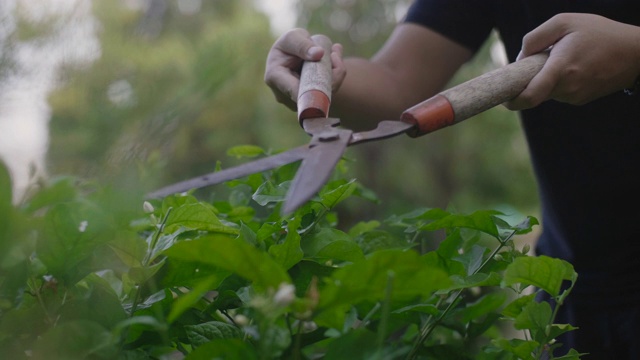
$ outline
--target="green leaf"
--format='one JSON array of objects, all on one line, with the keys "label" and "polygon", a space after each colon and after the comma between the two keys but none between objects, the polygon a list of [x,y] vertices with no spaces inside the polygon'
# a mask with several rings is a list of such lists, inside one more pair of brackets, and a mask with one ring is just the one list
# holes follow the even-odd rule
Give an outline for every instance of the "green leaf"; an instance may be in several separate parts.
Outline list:
[{"label": "green leaf", "polygon": [[164,233],[171,233],[183,227],[188,229],[228,234],[239,234],[239,229],[222,224],[213,210],[213,208],[202,203],[195,203],[191,204],[186,204],[172,210],[165,224],[164,229]]},{"label": "green leaf", "polygon": [[379,221],[375,221],[361,222],[360,222],[356,224],[348,231],[348,235],[355,238],[356,237],[379,228],[381,225]]},{"label": "green leaf", "polygon": [[459,312],[457,316],[461,316],[463,322],[466,323],[479,318],[487,314],[496,310],[503,305],[507,298],[507,294],[503,291],[498,291],[496,292],[492,292],[485,295],[475,302],[467,305],[464,309]]},{"label": "green leaf", "polygon": [[114,358],[117,350],[115,343],[116,339],[105,328],[94,322],[83,320],[78,320],[60,324],[47,332],[36,342],[33,351],[33,358],[37,360],[60,359],[85,359],[94,357],[103,358]]},{"label": "green leaf", "polygon": [[464,240],[460,232],[457,228],[455,231],[450,231],[447,235],[445,239],[439,244],[437,251],[438,255],[446,259],[452,259],[458,256],[459,252],[462,248],[464,244]]},{"label": "green leaf", "polygon": [[11,223],[11,219],[13,211],[12,198],[12,181],[8,170],[4,165],[4,164],[0,159],[0,250],[4,255],[8,250],[9,244],[7,243],[11,240],[9,234],[9,228]]},{"label": "green leaf", "polygon": [[536,293],[533,293],[528,295],[520,297],[516,299],[509,304],[503,309],[502,314],[507,317],[514,319],[520,314],[521,314],[524,308],[531,302],[535,301]]},{"label": "green leaf", "polygon": [[184,328],[191,345],[197,347],[215,339],[225,339],[238,338],[241,336],[241,332],[237,327],[223,322],[214,321],[193,325],[185,325]]},{"label": "green leaf", "polygon": [[143,260],[148,249],[148,244],[141,238],[134,233],[128,233],[118,232],[112,240],[107,244],[116,254],[123,263],[130,267],[141,266]]},{"label": "green leaf", "polygon": [[563,280],[569,280],[574,282],[578,275],[574,270],[573,266],[566,261],[545,256],[532,257],[528,256],[516,258],[507,268],[504,275],[503,285],[510,286],[519,283],[526,285],[532,285],[542,289],[554,297],[558,296],[560,292]]},{"label": "green leaf", "polygon": [[166,331],[168,327],[167,328],[167,324],[161,322],[154,317],[142,315],[143,316],[135,316],[119,322],[112,330],[113,335],[117,337],[121,335],[126,329],[136,328],[136,332],[140,332],[143,330]]},{"label": "green leaf", "polygon": [[[436,267],[444,271],[451,276],[452,275],[458,275],[462,279],[467,278],[467,272],[463,264],[457,261],[447,258],[440,256],[437,251],[431,251],[423,255],[427,263],[431,266]],[[466,285],[463,286],[466,287]]]},{"label": "green leaf", "polygon": [[524,220],[520,223],[512,227],[517,231],[516,233],[520,235],[530,233],[535,225],[539,225],[539,223],[538,219],[532,216],[527,216],[525,220]]},{"label": "green leaf", "polygon": [[97,273],[93,273],[81,280],[77,287],[72,290],[74,294],[67,299],[58,311],[59,322],[65,322],[71,320],[89,320],[94,322],[109,329],[119,322],[125,319],[127,315],[123,308],[119,297],[113,285],[119,285],[108,280],[107,272],[102,272],[103,277]]},{"label": "green leaf", "polygon": [[50,180],[50,183],[43,189],[37,192],[24,206],[26,211],[31,212],[49,206],[73,200],[76,196],[77,191],[76,188],[75,179],[70,177],[57,177]]},{"label": "green leaf", "polygon": [[[225,184],[230,187],[237,187],[241,185],[247,185],[254,193],[264,182],[264,178],[262,173],[255,173],[249,175],[244,178],[231,180],[226,182]],[[241,191],[233,191],[229,197],[229,201],[230,205],[235,206],[247,206],[250,199],[244,191],[240,190]]]},{"label": "green leaf", "polygon": [[223,236],[210,235],[200,239],[178,243],[166,252],[168,256],[176,259],[213,265],[222,269],[230,271],[254,282],[255,286],[263,289],[270,288],[277,289],[281,283],[292,283],[285,270],[266,253],[257,249],[243,240],[233,239]]},{"label": "green leaf", "polygon": [[461,255],[455,257],[454,260],[461,262],[464,265],[468,275],[472,275],[474,273],[479,269],[482,264],[484,260],[484,254],[489,251],[487,248],[477,245],[473,245],[469,251],[465,252]]},{"label": "green leaf", "polygon": [[256,232],[253,229],[243,222],[240,225],[240,232],[238,238],[243,240],[248,243],[264,251],[265,247],[264,241],[258,241]]},{"label": "green leaf", "polygon": [[231,339],[215,339],[207,343],[200,346],[186,356],[184,360],[202,360],[225,359],[232,359],[255,360],[259,358],[255,350],[249,344],[238,339],[233,338]]},{"label": "green leaf", "polygon": [[282,359],[282,352],[290,346],[292,338],[289,328],[283,324],[275,323],[271,323],[270,326],[265,328],[260,335],[260,346],[259,344],[261,358],[270,359]]},{"label": "green leaf", "polygon": [[129,278],[138,284],[143,284],[152,277],[161,269],[164,264],[164,260],[148,266],[139,266],[133,267],[129,269]]},{"label": "green leaf", "polygon": [[181,315],[200,300],[204,294],[211,290],[216,288],[225,278],[213,275],[208,277],[207,277],[197,283],[195,287],[179,297],[172,303],[171,310],[167,318],[167,322],[172,323]]},{"label": "green leaf", "polygon": [[255,211],[252,207],[246,206],[237,206],[232,208],[230,212],[227,213],[228,220],[234,222],[248,222],[252,220],[255,215]]},{"label": "green leaf", "polygon": [[[164,289],[157,292],[148,296],[145,300],[137,305],[136,310],[146,309],[153,306],[158,303],[161,303],[167,301],[173,301],[173,296],[172,292],[168,289]],[[125,307],[131,308],[131,303],[125,305]]]},{"label": "green leaf", "polygon": [[323,262],[330,259],[337,260],[354,262],[364,258],[363,252],[355,241],[345,233],[339,230],[331,228],[323,228],[309,237],[305,237],[302,246],[306,258]]},{"label": "green leaf", "polygon": [[[337,204],[341,202],[353,194],[357,187],[355,180],[352,180],[348,182],[340,185],[328,191],[324,191],[324,190],[320,192],[320,201],[323,205],[329,209],[334,208]],[[335,184],[326,184],[330,189]]]},{"label": "green leaf", "polygon": [[429,221],[438,220],[450,215],[450,213],[440,209],[434,208],[420,208],[422,209],[417,209],[405,214],[399,215],[393,215],[386,220],[387,223],[393,226],[403,227],[412,232],[416,230],[414,225],[417,223],[422,226],[424,220]]},{"label": "green leaf", "polygon": [[78,279],[85,275],[76,267],[79,263],[88,259],[100,243],[109,239],[109,233],[105,227],[105,216],[96,208],[90,205],[84,206],[77,204],[66,203],[53,206],[45,216],[44,235],[38,239],[37,248],[38,256],[54,276],[62,278],[68,275]]},{"label": "green leaf", "polygon": [[0,159],[0,211],[8,206],[11,207],[12,205],[12,180],[8,169]]},{"label": "green leaf", "polygon": [[293,281],[296,288],[296,295],[301,298],[305,296],[305,294],[314,278],[321,278],[329,277],[336,269],[335,267],[329,266],[312,261],[302,260],[289,270],[289,273]]},{"label": "green leaf", "polygon": [[268,204],[272,202],[280,202],[284,201],[290,184],[290,182],[285,182],[278,185],[277,186],[272,183],[268,181],[260,186],[255,192],[252,196],[252,199],[262,206],[266,206]]},{"label": "green leaf", "polygon": [[452,280],[452,286],[445,290],[451,291],[450,290],[466,289],[474,287],[491,286],[499,286],[501,282],[501,276],[496,273],[492,272],[488,274],[484,273],[480,273],[468,276],[453,275],[449,278]]},{"label": "green leaf", "polygon": [[574,349],[570,349],[568,353],[566,355],[558,357],[554,357],[555,360],[578,360],[583,356],[588,355],[588,353],[580,353]]},{"label": "green leaf", "polygon": [[375,353],[377,348],[371,345],[375,344],[377,340],[376,334],[367,329],[356,329],[334,340],[329,344],[327,354],[324,356],[328,359],[337,360],[376,359]]},{"label": "green leaf", "polygon": [[288,270],[300,261],[301,261],[304,255],[303,251],[300,246],[301,242],[301,238],[297,231],[301,221],[300,217],[297,217],[287,225],[288,231],[283,243],[274,245],[269,248],[268,252],[274,259],[278,263],[286,270]]},{"label": "green leaf", "polygon": [[176,287],[195,287],[202,281],[211,276],[223,279],[227,278],[231,273],[228,271],[209,264],[205,264],[197,261],[186,261],[175,258],[167,258],[165,268],[163,271],[161,279],[161,285],[167,288]]},{"label": "green leaf", "polygon": [[261,226],[256,233],[256,241],[260,244],[267,242],[271,242],[276,239],[280,237],[284,230],[280,222],[264,222]]},{"label": "green leaf", "polygon": [[238,145],[240,146],[235,146],[227,150],[227,155],[232,156],[238,158],[248,157],[249,158],[257,157],[257,156],[265,154],[265,151],[261,148],[257,146],[253,145]]},{"label": "green leaf", "polygon": [[423,313],[434,316],[438,315],[439,311],[437,307],[433,304],[413,304],[415,305],[410,305],[393,311],[392,313],[397,314],[408,312],[414,312]]},{"label": "green leaf", "polygon": [[337,270],[332,274],[320,295],[319,309],[333,311],[328,317],[334,321],[345,315],[338,313],[344,309],[344,305],[354,305],[364,300],[371,301],[381,300],[385,298],[389,278],[393,277],[391,295],[391,300],[405,300],[418,296],[428,296],[435,290],[449,286],[450,282],[447,275],[441,269],[430,266],[425,259],[413,251],[387,250],[374,253],[368,258],[343,267]]},{"label": "green leaf", "polygon": [[493,344],[502,349],[517,356],[518,359],[527,360],[534,360],[532,353],[541,345],[537,342],[532,340],[527,341],[519,339],[515,339],[509,340],[502,338],[492,340]]},{"label": "green leaf", "polygon": [[194,196],[190,195],[176,194],[172,196],[168,196],[163,199],[161,208],[162,212],[166,214],[169,209],[176,209],[182,206],[189,204],[197,204],[198,200]]},{"label": "green leaf", "polygon": [[514,325],[516,329],[529,329],[533,331],[544,331],[552,320],[552,310],[548,302],[539,302],[532,301],[525,306],[520,314],[515,319]]},{"label": "green leaf", "polygon": [[153,244],[154,237],[158,235],[155,233],[151,234],[147,239],[148,246],[153,246],[149,251],[148,258],[145,260],[149,263],[155,261],[162,253],[170,248],[179,241],[180,241],[181,235],[193,230],[189,230],[185,228],[180,228],[180,229],[168,234],[162,233],[158,236]]},{"label": "green leaf", "polygon": [[555,339],[559,336],[567,332],[573,331],[578,329],[578,327],[575,327],[569,324],[552,324],[549,328],[549,332],[548,337],[551,339]]},{"label": "green leaf", "polygon": [[406,240],[388,232],[380,230],[374,230],[362,234],[355,238],[355,241],[362,250],[365,255],[367,255],[377,251],[392,249],[408,249],[415,246]]},{"label": "green leaf", "polygon": [[452,214],[423,226],[420,228],[423,230],[433,231],[442,229],[461,228],[467,228],[477,230],[485,233],[499,239],[499,234],[498,229],[495,223],[494,217],[502,213],[495,211],[477,211],[469,215]]}]

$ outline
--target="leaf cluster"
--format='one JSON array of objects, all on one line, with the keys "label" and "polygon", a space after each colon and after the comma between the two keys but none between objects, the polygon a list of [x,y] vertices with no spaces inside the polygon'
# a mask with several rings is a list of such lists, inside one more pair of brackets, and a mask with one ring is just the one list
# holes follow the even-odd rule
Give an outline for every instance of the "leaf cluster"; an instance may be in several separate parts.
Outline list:
[{"label": "leaf cluster", "polygon": [[[147,203],[135,192],[63,177],[49,183],[21,206],[12,206],[10,181],[6,170],[0,166],[0,353],[11,359],[285,359],[540,359],[546,356],[557,359],[579,359],[577,350],[554,358],[558,336],[575,328],[568,324],[555,324],[556,307],[535,299],[538,292],[548,292],[560,307],[578,277],[570,264],[562,260],[528,254],[529,248],[517,246],[516,236],[530,232],[538,222],[532,216],[517,224],[508,224],[503,213],[487,210],[463,215],[435,208],[418,210],[381,220],[362,221],[345,229],[340,226],[339,206],[355,196],[374,202],[376,196],[339,169],[317,196],[290,216],[280,216],[280,208],[295,169],[295,164],[227,183],[228,196],[204,201],[193,194],[180,194]],[[238,156],[256,156],[265,152],[249,147],[238,147],[229,152]],[[435,231],[445,233],[443,241],[425,246]]]}]

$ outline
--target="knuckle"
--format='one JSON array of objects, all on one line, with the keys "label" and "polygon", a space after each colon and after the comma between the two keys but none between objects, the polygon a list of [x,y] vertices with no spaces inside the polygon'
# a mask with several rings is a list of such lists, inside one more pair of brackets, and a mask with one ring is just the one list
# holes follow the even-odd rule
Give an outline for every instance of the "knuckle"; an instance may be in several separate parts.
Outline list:
[{"label": "knuckle", "polygon": [[532,108],[540,104],[541,102],[539,98],[533,94],[525,92],[518,96],[517,100],[515,104],[516,105],[518,109],[525,109]]}]

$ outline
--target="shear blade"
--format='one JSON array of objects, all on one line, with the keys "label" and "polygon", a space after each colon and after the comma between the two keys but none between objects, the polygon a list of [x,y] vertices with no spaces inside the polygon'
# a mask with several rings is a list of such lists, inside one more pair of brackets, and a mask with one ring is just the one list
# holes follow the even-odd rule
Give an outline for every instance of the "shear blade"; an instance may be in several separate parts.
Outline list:
[{"label": "shear blade", "polygon": [[309,146],[305,145],[281,153],[257,160],[246,163],[238,166],[207,174],[171,185],[152,192],[146,195],[146,198],[151,199],[161,198],[172,194],[185,192],[194,189],[198,189],[209,186],[244,177],[252,174],[261,172],[294,162],[303,159],[309,151]]},{"label": "shear blade", "polygon": [[348,130],[336,130],[338,138],[328,142],[316,141],[312,142],[309,152],[304,158],[291,184],[284,202],[282,210],[283,215],[289,214],[294,211],[314,196],[329,179],[334,169],[350,142],[352,131]]}]

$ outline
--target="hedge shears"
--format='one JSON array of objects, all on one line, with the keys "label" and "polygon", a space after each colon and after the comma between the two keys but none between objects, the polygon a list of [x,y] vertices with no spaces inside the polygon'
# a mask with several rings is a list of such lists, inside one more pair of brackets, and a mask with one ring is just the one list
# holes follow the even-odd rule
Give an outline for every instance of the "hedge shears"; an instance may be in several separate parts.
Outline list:
[{"label": "hedge shears", "polygon": [[548,57],[548,52],[539,53],[487,73],[444,91],[406,110],[398,120],[382,120],[374,130],[357,132],[340,127],[340,119],[328,117],[331,100],[331,63],[330,58],[331,40],[324,35],[313,35],[313,41],[324,48],[324,55],[320,61],[303,63],[301,73],[297,105],[298,120],[305,132],[312,137],[308,144],[274,155],[170,185],[147,194],[147,198],[153,199],[221,183],[271,169],[301,160],[301,164],[287,192],[282,209],[282,215],[290,214],[314,196],[328,180],[348,146],[389,138],[405,133],[414,138],[460,122],[517,96],[540,70]]}]

